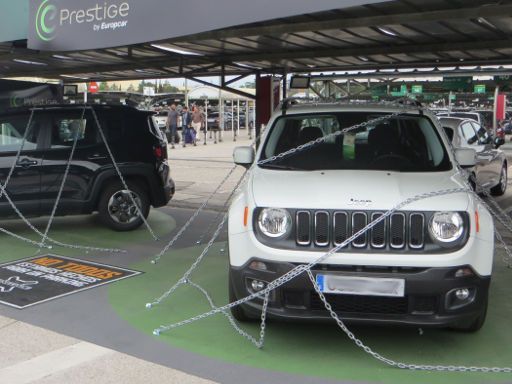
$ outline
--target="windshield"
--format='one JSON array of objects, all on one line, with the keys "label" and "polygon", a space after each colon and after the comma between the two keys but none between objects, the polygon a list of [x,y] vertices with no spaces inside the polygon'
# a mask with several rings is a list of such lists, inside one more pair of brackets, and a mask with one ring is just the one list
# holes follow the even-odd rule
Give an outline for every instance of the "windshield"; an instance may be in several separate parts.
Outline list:
[{"label": "windshield", "polygon": [[[451,169],[451,164],[445,148],[436,129],[428,118],[420,116],[408,116],[404,115],[354,130],[342,134],[329,136],[322,143],[260,166],[265,168],[286,169],[317,170],[339,169],[356,170],[385,170],[405,172],[421,172],[444,171]],[[277,119],[271,129],[264,144],[260,160],[264,160],[316,139],[333,134],[341,130],[366,121],[370,121],[382,116],[384,114],[353,112],[330,114],[311,114],[283,116]]]}]

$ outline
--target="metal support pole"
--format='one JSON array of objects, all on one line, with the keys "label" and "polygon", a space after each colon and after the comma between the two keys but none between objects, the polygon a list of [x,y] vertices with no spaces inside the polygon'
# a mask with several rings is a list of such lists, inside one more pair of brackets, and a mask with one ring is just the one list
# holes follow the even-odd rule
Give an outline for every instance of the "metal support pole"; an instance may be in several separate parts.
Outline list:
[{"label": "metal support pole", "polygon": [[217,141],[222,142],[223,140],[224,120],[224,102],[222,98],[222,91],[219,87],[219,140]]},{"label": "metal support pole", "polygon": [[237,100],[237,136],[241,135],[240,134],[240,102],[238,98]]},{"label": "metal support pole", "polygon": [[185,78],[185,106],[189,107],[188,87],[188,80],[189,79]]},{"label": "metal support pole", "polygon": [[499,92],[499,87],[497,84],[495,88],[494,99],[493,113],[492,128],[493,133],[494,137],[496,135],[497,123],[497,107]]},{"label": "metal support pole", "polygon": [[206,96],[205,103],[205,124],[204,141],[204,145],[207,145],[208,124],[208,99]]},{"label": "metal support pole", "polygon": [[234,100],[231,100],[231,128],[233,136],[233,141],[236,141],[236,133],[234,129]]},{"label": "metal support pole", "polygon": [[251,139],[251,136],[249,120],[250,116],[249,111],[249,101],[250,100],[246,99],[245,104],[245,115],[246,129],[248,133],[249,139]]}]

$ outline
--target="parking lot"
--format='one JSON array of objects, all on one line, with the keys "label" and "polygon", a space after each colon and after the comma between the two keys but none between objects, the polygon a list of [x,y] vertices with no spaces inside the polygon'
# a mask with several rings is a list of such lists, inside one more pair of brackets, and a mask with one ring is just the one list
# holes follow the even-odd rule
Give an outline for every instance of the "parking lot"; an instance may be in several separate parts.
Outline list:
[{"label": "parking lot", "polygon": [[[155,243],[143,227],[132,233],[129,238],[97,226],[95,217],[65,217],[56,219],[51,236],[72,243],[125,249],[128,253],[118,254],[57,250],[56,254],[132,269],[144,273],[135,277],[37,305],[23,310],[2,308],[2,314],[11,320],[5,319],[3,330],[11,335],[1,345],[1,353],[12,356],[0,369],[0,374],[8,373],[9,366],[43,356],[49,352],[64,351],[74,343],[72,337],[179,371],[175,372],[121,355],[109,355],[110,351],[95,351],[87,358],[71,362],[69,367],[56,366],[56,371],[48,370],[52,381],[48,381],[41,376],[37,383],[56,382],[78,371],[87,370],[94,374],[105,363],[100,363],[104,352],[126,376],[129,372],[128,365],[148,371],[147,382],[157,382],[163,374],[171,382],[200,382],[202,378],[224,383],[253,382],[284,383],[329,382],[333,380],[347,382],[432,382],[432,375],[445,382],[509,382],[506,374],[463,374],[402,371],[383,365],[356,347],[332,322],[306,324],[269,322],[264,347],[260,351],[235,331],[224,316],[218,315],[157,336],[151,334],[160,325],[180,321],[207,311],[210,307],[201,293],[188,286],[183,286],[160,305],[148,311],[145,305],[173,285],[200,253],[212,232],[211,222],[215,219],[231,189],[227,185],[184,235],[156,266],[149,262],[192,214],[194,210],[216,187],[232,166],[230,156],[235,145],[251,144],[247,138],[240,138],[237,143],[227,139],[221,144],[176,149],[170,152],[170,162],[179,191],[169,206],[152,211],[148,222],[159,231],[160,240]],[[510,360],[507,324],[512,307],[508,305],[507,284],[509,271],[504,260],[504,249],[497,248],[488,319],[483,329],[477,334],[467,334],[444,330],[393,327],[381,328],[350,326],[351,330],[373,349],[390,358],[411,363],[435,364],[506,366]],[[227,275],[226,237],[223,233],[190,279],[207,289],[217,306],[228,302],[226,281]],[[1,262],[34,257],[34,249],[14,239],[3,238],[2,243]],[[9,221],[5,227],[11,231],[31,237],[20,221]],[[256,337],[259,323],[241,325]],[[31,349],[33,334],[40,338],[40,348]],[[30,329],[25,323],[35,325],[57,333]],[[232,186],[243,172],[240,168],[230,181]],[[499,200],[504,204],[511,199],[510,191]],[[108,375],[119,379],[119,371],[113,368]],[[43,217],[32,222],[41,227],[46,223]],[[460,350],[472,350],[471,354],[459,354]],[[181,376],[180,371],[194,376]]]}]

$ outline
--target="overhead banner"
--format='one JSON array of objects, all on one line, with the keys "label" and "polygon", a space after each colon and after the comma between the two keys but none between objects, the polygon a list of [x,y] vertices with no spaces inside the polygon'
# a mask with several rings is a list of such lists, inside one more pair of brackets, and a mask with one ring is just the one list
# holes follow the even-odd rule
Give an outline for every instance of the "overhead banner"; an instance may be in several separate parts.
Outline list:
[{"label": "overhead banner", "polygon": [[251,23],[304,14],[382,2],[387,0],[326,0],[304,1],[276,0],[191,0],[183,1],[149,0],[30,0],[28,40],[28,48],[40,50],[53,51],[83,50],[112,47],[150,42]]}]

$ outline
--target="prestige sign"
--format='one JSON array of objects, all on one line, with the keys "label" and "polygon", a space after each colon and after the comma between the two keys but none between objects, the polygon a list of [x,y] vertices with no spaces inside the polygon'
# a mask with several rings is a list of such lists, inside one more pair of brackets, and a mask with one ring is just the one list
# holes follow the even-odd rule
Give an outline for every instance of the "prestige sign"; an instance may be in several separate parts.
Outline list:
[{"label": "prestige sign", "polygon": [[191,0],[183,1],[149,0],[30,0],[29,7],[28,48],[46,51],[58,51],[96,49],[151,42],[245,24],[309,13],[373,3],[379,3],[387,0],[322,0],[295,2],[288,0]]},{"label": "prestige sign", "polygon": [[46,255],[0,265],[0,303],[20,309],[53,299],[96,287],[140,274],[142,272],[62,256]]},{"label": "prestige sign", "polygon": [[130,11],[130,5],[127,1],[121,2],[104,2],[101,4],[97,3],[88,8],[78,7],[74,8],[68,7],[64,7],[60,8],[57,1],[47,0],[43,0],[39,5],[35,13],[35,19],[34,26],[36,35],[38,39],[44,42],[49,42],[58,37],[59,33],[64,26],[69,27],[82,24],[86,26],[91,30],[96,32],[104,30],[114,30],[120,28],[125,28],[128,24],[128,18]]}]

